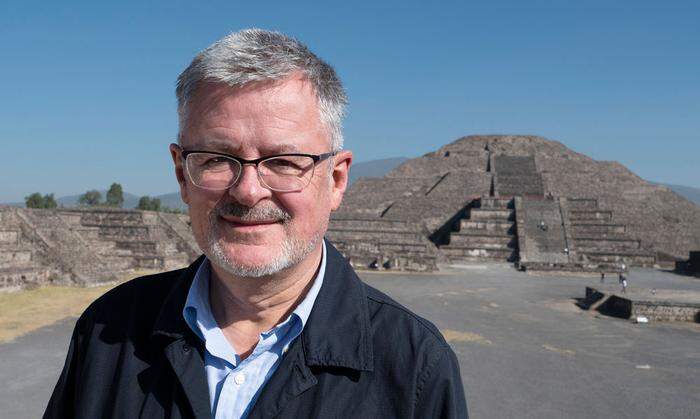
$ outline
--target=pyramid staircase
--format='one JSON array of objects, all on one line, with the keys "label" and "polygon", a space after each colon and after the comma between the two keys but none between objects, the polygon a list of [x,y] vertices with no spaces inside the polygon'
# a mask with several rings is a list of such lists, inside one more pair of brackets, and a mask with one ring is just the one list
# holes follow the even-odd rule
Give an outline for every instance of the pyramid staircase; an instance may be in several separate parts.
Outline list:
[{"label": "pyramid staircase", "polygon": [[572,255],[576,261],[584,261],[590,264],[598,264],[600,268],[620,266],[623,262],[628,265],[651,267],[655,265],[655,253],[643,248],[640,240],[629,235],[626,226],[615,222],[612,211],[599,208],[598,199],[575,199],[569,198],[566,205],[570,225],[572,248]]},{"label": "pyramid staircase", "polygon": [[116,278],[112,272],[101,269],[103,261],[92,246],[71,228],[62,218],[59,211],[47,209],[26,209],[16,211],[17,216],[21,223],[23,234],[37,247],[42,249],[41,253],[47,266],[51,266],[68,276],[67,280],[81,284],[97,281],[112,280]]},{"label": "pyramid staircase", "polygon": [[11,288],[23,286],[29,283],[47,282],[53,271],[41,262],[41,250],[35,246],[23,234],[21,222],[17,217],[14,210],[10,208],[1,208],[0,213],[0,288]]},{"label": "pyramid staircase", "polygon": [[458,221],[458,231],[452,231],[449,235],[448,243],[440,246],[440,252],[452,263],[464,261],[489,261],[512,262],[516,261],[518,257],[518,242],[515,223],[515,211],[512,198],[480,197],[469,210],[466,217]]}]

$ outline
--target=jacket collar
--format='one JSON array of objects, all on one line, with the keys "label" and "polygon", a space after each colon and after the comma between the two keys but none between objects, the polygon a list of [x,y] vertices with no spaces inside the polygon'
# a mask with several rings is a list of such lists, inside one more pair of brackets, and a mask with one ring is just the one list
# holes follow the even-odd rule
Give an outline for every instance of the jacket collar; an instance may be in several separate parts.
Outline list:
[{"label": "jacket collar", "polygon": [[152,338],[160,336],[177,339],[194,334],[188,326],[182,315],[182,311],[184,307],[191,284],[199,267],[206,257],[202,255],[182,271],[174,281],[174,285],[164,301],[154,324],[154,328],[151,334]]},{"label": "jacket collar", "polygon": [[306,364],[310,366],[320,366],[341,367],[364,371],[373,371],[373,352],[366,292],[364,286],[346,260],[333,245],[326,241],[327,251],[327,261],[324,282],[310,315],[308,323],[302,332],[301,339],[304,351]]},{"label": "jacket collar", "polygon": [[[306,365],[311,366],[340,367],[363,371],[373,371],[373,351],[369,319],[369,310],[364,286],[346,260],[333,245],[326,241],[327,259],[324,280],[308,320],[300,337]],[[182,313],[189,289],[199,266],[204,260],[203,254],[181,273],[174,286],[164,302],[154,326],[152,336],[163,336],[177,339],[185,337],[191,342],[196,344],[200,342],[185,322]]]}]

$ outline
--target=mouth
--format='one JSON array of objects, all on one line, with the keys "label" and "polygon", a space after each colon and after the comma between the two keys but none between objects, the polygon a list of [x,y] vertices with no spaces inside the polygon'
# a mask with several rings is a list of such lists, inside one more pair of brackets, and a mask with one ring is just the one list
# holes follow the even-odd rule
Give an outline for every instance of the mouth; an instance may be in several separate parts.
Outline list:
[{"label": "mouth", "polygon": [[283,221],[276,219],[248,220],[245,220],[234,216],[220,215],[219,217],[229,225],[239,230],[251,230],[251,231],[268,227],[277,224],[281,224]]}]

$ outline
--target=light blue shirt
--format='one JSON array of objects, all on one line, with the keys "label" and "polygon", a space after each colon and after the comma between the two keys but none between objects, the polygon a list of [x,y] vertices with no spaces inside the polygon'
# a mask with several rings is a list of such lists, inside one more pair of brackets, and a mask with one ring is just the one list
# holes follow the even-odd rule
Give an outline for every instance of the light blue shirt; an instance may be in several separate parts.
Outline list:
[{"label": "light blue shirt", "polygon": [[270,330],[261,334],[258,342],[252,353],[242,362],[230,343],[226,339],[213,316],[209,300],[209,285],[211,274],[210,260],[205,259],[198,269],[191,285],[183,312],[185,320],[189,326],[205,343],[205,369],[209,390],[212,417],[217,419],[242,418],[247,416],[265,384],[275,371],[288,347],[298,337],[307,321],[323,281],[326,262],[326,248],[323,242],[321,264],[317,275],[305,298],[285,320]]}]

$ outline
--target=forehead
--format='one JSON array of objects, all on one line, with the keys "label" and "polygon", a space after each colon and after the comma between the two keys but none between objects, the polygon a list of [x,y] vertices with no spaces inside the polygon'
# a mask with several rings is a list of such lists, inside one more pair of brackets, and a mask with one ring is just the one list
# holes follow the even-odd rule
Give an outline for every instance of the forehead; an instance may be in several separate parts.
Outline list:
[{"label": "forehead", "polygon": [[185,120],[182,125],[182,141],[190,147],[204,143],[232,149],[251,146],[258,148],[272,148],[287,151],[295,151],[306,142],[320,138],[323,142],[327,142],[326,130],[321,122],[317,98],[312,85],[301,77],[291,77],[282,80],[251,83],[241,88],[233,88],[220,83],[205,83],[198,88],[189,103]]}]

